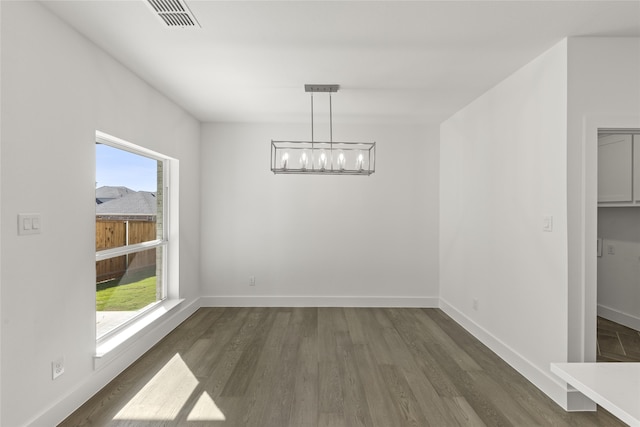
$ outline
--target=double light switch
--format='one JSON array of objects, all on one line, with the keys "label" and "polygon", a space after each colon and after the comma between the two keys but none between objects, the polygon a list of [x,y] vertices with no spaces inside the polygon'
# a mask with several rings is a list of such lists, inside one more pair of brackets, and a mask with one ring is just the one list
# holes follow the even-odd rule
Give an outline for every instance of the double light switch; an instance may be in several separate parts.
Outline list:
[{"label": "double light switch", "polygon": [[38,214],[18,214],[18,235],[41,234],[41,214],[37,213]]}]

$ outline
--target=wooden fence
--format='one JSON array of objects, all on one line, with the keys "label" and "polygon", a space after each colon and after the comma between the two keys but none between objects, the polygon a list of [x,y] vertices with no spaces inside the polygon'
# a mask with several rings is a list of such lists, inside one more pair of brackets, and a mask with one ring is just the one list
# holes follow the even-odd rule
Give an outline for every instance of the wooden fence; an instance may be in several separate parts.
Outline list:
[{"label": "wooden fence", "polygon": [[[156,221],[118,220],[96,219],[96,251],[101,250],[135,244],[156,239]],[[96,281],[99,282],[122,277],[126,272],[155,265],[156,261],[156,248],[144,251],[112,258],[96,262]]]}]

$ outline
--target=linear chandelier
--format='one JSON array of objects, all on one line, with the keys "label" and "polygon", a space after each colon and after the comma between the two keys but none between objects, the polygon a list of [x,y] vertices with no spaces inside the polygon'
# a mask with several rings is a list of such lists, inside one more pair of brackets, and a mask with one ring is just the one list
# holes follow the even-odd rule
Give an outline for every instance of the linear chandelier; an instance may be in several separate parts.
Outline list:
[{"label": "linear chandelier", "polygon": [[[375,172],[375,158],[376,142],[333,142],[333,135],[331,94],[338,91],[340,85],[319,85],[305,84],[305,92],[311,93],[311,141],[279,141],[271,140],[271,171],[275,174],[308,174],[331,175],[370,175]],[[314,141],[314,107],[313,93],[329,93],[329,117],[330,137],[329,141]]]}]

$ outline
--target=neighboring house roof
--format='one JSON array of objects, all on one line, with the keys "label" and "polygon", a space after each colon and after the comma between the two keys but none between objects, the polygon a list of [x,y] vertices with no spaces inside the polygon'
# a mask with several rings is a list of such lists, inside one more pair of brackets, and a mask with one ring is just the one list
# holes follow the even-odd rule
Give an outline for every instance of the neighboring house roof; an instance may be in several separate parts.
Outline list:
[{"label": "neighboring house roof", "polygon": [[124,186],[103,186],[96,189],[96,203],[101,204],[108,201],[116,199],[121,198],[129,194],[136,193],[135,191],[128,188]]},{"label": "neighboring house roof", "polygon": [[140,191],[138,192],[132,192],[122,197],[107,201],[96,206],[96,215],[157,215],[157,203],[156,194],[152,192]]}]

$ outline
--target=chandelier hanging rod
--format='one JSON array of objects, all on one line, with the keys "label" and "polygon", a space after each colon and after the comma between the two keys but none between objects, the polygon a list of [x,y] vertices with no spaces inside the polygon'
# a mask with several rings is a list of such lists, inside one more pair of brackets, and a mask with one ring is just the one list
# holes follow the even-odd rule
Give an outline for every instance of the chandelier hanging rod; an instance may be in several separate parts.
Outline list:
[{"label": "chandelier hanging rod", "polygon": [[313,93],[329,93],[329,105],[330,127],[330,141],[332,141],[332,99],[331,94],[338,92],[340,86],[336,84],[304,84],[305,92],[311,93],[311,142],[315,141],[314,140],[314,100]]}]

